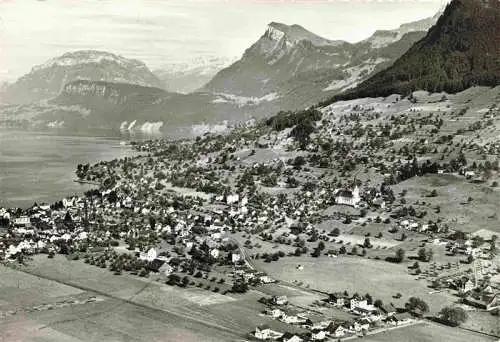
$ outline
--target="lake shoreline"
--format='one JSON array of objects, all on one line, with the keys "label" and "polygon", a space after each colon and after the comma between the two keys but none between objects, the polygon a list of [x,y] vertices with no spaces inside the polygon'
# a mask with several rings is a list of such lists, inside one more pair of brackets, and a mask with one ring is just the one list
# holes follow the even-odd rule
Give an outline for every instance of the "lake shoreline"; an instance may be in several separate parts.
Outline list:
[{"label": "lake shoreline", "polygon": [[65,135],[58,132],[53,133],[21,130],[0,130],[0,186],[1,192],[0,207],[27,209],[35,203],[53,203],[69,196],[79,195],[100,185],[99,182],[75,179],[75,172],[78,164],[92,164],[105,160],[134,156],[136,153],[130,145],[131,137],[121,136],[111,136],[107,137],[84,135]]}]

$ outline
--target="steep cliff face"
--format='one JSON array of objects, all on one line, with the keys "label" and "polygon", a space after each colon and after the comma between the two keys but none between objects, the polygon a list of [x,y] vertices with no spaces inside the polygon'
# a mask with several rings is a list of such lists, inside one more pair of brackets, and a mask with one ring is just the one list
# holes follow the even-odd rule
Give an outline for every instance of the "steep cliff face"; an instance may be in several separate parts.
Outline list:
[{"label": "steep cliff face", "polygon": [[420,32],[425,32],[436,23],[438,19],[443,13],[444,9],[442,9],[432,17],[422,19],[414,22],[402,24],[397,29],[391,30],[377,30],[372,36],[362,42],[368,42],[373,48],[380,48],[385,47],[400,40],[403,36],[409,33]]},{"label": "steep cliff face", "polygon": [[287,25],[273,22],[269,24],[261,38],[249,48],[245,52],[241,59],[218,73],[203,89],[218,93],[227,93],[240,96],[255,97],[261,97],[278,90],[279,84],[308,71],[318,70],[325,67],[348,62],[350,54],[350,44],[340,41],[331,41],[318,36],[298,25]]},{"label": "steep cliff face", "polygon": [[4,89],[3,101],[11,103],[28,103],[34,101],[51,98],[58,95],[63,89],[66,84],[78,80],[99,81],[135,84],[148,87],[161,87],[162,83],[147,67],[143,62],[106,52],[90,50],[71,52],[52,59],[41,65],[33,67],[31,71]]},{"label": "steep cliff face", "polygon": [[168,93],[159,88],[147,87],[124,83],[118,83],[99,81],[78,80],[66,84],[60,94],[49,103],[65,106],[72,106],[76,105],[91,112],[86,121],[96,121],[103,125],[107,125],[112,126],[124,118],[129,119],[140,114],[148,108],[153,107],[159,102],[167,100],[176,94]]},{"label": "steep cliff face", "polygon": [[381,70],[389,66],[415,43],[425,35],[426,30],[437,21],[438,16],[403,25],[395,30],[379,31],[366,40],[355,44],[342,41],[335,41],[322,38],[298,25],[287,25],[280,23],[270,23],[259,40],[246,50],[241,59],[219,72],[203,89],[228,99],[234,98],[263,99],[273,99],[269,101],[259,101],[263,111],[290,110],[306,107],[330,96],[347,90]]},{"label": "steep cliff face", "polygon": [[168,93],[160,88],[146,87],[138,85],[123,83],[118,83],[99,81],[78,80],[66,84],[58,97],[58,101],[66,101],[64,100],[74,101],[79,98],[83,105],[86,100],[96,99],[98,98],[115,105],[124,104],[129,101],[136,101],[153,104],[156,100],[167,97]]}]

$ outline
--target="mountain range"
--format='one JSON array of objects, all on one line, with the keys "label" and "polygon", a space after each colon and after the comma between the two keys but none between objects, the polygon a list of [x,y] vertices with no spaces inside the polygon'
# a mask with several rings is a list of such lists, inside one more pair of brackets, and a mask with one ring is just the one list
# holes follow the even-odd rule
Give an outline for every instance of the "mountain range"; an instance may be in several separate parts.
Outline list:
[{"label": "mountain range", "polygon": [[212,79],[198,90],[187,94],[179,93],[197,88],[203,78],[188,81],[185,85],[167,85],[177,77],[181,79],[187,75],[212,74],[229,61],[209,58],[187,65],[170,65],[156,75],[144,63],[106,52],[94,51],[79,51],[65,54],[37,67],[13,84],[2,87],[4,96],[11,104],[1,110],[8,116],[3,121],[28,117],[40,123],[48,123],[53,126],[114,128],[128,126],[124,123],[139,123],[161,122],[170,126],[225,120],[238,121],[268,116],[282,110],[296,110],[319,104],[324,105],[340,99],[370,96],[383,96],[420,89],[432,91],[458,91],[475,84],[494,85],[499,84],[499,31],[496,27],[499,16],[499,2],[492,0],[453,0],[442,14],[438,13],[433,17],[402,25],[394,30],[377,31],[370,37],[357,43],[325,39],[298,25],[288,25],[274,22],[269,24],[264,33],[237,61],[217,72]]},{"label": "mountain range", "polygon": [[230,58],[211,56],[200,56],[186,62],[170,63],[164,65],[160,68],[153,70],[153,72],[162,82],[164,89],[171,92],[188,93],[194,92],[202,87],[207,83],[215,76],[217,72],[231,64],[236,58]]},{"label": "mountain range", "polygon": [[389,66],[416,42],[424,36],[426,31],[436,22],[440,12],[433,17],[402,25],[398,28],[393,30],[376,31],[372,36],[358,43],[353,44],[345,41],[333,41],[320,37],[298,25],[288,25],[274,22],[269,24],[264,34],[243,54],[242,58],[218,73],[203,89],[216,94],[226,94],[258,98],[274,94],[276,107],[287,110],[311,105],[328,96],[348,89],[377,72]]}]

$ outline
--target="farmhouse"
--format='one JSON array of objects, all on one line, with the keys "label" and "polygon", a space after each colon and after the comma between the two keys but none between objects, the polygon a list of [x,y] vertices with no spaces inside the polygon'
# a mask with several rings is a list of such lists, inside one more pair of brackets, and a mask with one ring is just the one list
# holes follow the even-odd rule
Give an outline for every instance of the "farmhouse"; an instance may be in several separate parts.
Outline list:
[{"label": "farmhouse", "polygon": [[301,324],[306,322],[306,318],[302,317],[298,311],[293,310],[288,310],[288,311],[284,313],[280,319],[283,322],[289,324]]},{"label": "farmhouse", "polygon": [[382,305],[379,309],[381,312],[383,314],[387,316],[395,315],[394,314],[398,311],[392,303],[390,304],[386,304]]},{"label": "farmhouse", "polygon": [[276,305],[286,305],[288,302],[287,296],[274,296],[272,299],[272,303]]},{"label": "farmhouse", "polygon": [[351,310],[354,310],[361,307],[365,307],[368,305],[366,299],[362,299],[358,297],[354,296],[350,299],[349,305]]},{"label": "farmhouse", "polygon": [[396,314],[386,317],[383,321],[388,324],[395,325],[399,325],[406,324],[412,321],[413,318],[410,314],[406,312],[407,313],[400,313]]},{"label": "farmhouse", "polygon": [[347,332],[346,328],[343,325],[343,323],[331,323],[327,330],[329,331],[331,335],[337,338],[340,338],[345,336]]},{"label": "farmhouse", "polygon": [[349,296],[344,293],[338,292],[336,293],[329,294],[329,301],[334,304],[338,306],[345,306],[349,298]]},{"label": "farmhouse", "polygon": [[257,339],[264,340],[275,340],[283,336],[283,334],[279,332],[273,330],[267,325],[262,325],[257,327],[256,327],[254,335]]},{"label": "farmhouse", "polygon": [[266,312],[267,314],[273,318],[280,318],[284,313],[285,312],[279,309],[275,308],[276,309],[268,309]]}]

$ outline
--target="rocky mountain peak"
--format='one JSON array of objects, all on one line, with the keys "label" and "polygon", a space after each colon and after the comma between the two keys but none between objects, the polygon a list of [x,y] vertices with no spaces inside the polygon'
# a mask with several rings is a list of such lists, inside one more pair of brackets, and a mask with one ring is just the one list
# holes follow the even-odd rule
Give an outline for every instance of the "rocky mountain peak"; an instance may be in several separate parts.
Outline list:
[{"label": "rocky mountain peak", "polygon": [[33,67],[31,71],[6,88],[4,92],[4,98],[11,103],[26,103],[51,98],[58,95],[66,84],[76,80],[83,80],[134,84],[147,87],[162,87],[162,82],[148,68],[143,62],[135,59],[129,59],[119,55],[108,52],[92,50],[82,50],[80,51],[69,52],[51,59],[40,65]]},{"label": "rocky mountain peak", "polygon": [[309,31],[303,27],[297,24],[292,25],[288,25],[281,23],[276,22],[272,22],[268,25],[263,37],[277,42],[278,42],[284,39],[291,44],[295,44],[303,40],[310,41],[314,45],[318,46],[331,45],[336,45],[343,42],[329,40],[319,36]]},{"label": "rocky mountain peak", "polygon": [[66,53],[60,56],[55,57],[40,65],[34,67],[32,71],[54,67],[67,67],[85,64],[106,64],[104,63],[115,64],[124,67],[132,67],[147,70],[147,66],[141,61],[133,59],[128,59],[118,55],[109,52],[93,50],[80,50],[78,51]]}]

